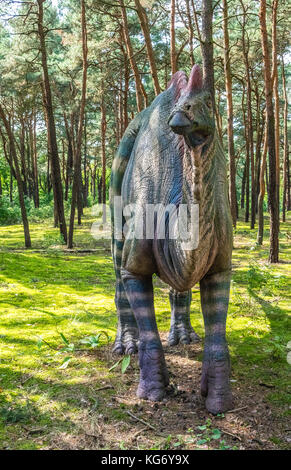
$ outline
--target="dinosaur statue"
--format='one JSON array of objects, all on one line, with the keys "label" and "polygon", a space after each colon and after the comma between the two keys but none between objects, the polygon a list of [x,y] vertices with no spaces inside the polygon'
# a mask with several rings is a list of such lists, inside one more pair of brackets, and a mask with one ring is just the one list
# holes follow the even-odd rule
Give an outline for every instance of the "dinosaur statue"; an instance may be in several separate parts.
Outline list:
[{"label": "dinosaur statue", "polygon": [[[163,398],[169,381],[167,369],[155,317],[152,278],[154,273],[170,286],[171,322],[169,345],[200,340],[190,324],[191,288],[199,281],[205,329],[205,335],[201,387],[201,393],[206,399],[206,407],[211,413],[216,414],[232,408],[232,398],[229,381],[230,367],[229,353],[225,334],[231,273],[232,225],[228,197],[228,187],[225,156],[215,130],[212,95],[203,87],[203,80],[199,65],[194,65],[188,81],[186,74],[181,71],[175,73],[166,90],[156,97],[150,106],[135,117],[126,130],[113,162],[110,193],[113,234],[112,249],[116,278],[116,292],[115,299],[118,315],[118,329],[114,347],[116,353],[134,354],[138,344],[140,380],[137,392],[138,397],[155,401]],[[189,247],[180,237],[170,237],[170,224],[174,212],[185,206],[189,209],[195,204],[200,206],[197,219],[199,238],[198,245]],[[136,219],[144,230],[146,205],[170,207],[164,219],[165,227],[165,238],[158,236],[161,220],[156,214],[153,220],[153,235],[149,237],[136,236]],[[126,228],[121,236],[115,237],[117,223],[115,203],[116,196],[124,210],[129,207],[139,207],[138,217],[122,217],[121,228]]]}]

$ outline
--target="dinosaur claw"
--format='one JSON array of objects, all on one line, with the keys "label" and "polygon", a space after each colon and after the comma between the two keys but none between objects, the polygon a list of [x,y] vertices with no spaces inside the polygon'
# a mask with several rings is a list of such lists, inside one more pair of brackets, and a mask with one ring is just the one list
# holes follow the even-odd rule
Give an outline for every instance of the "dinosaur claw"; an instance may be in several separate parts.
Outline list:
[{"label": "dinosaur claw", "polygon": [[120,342],[119,344],[115,344],[112,350],[112,352],[113,354],[122,355],[124,354],[124,348]]},{"label": "dinosaur claw", "polygon": [[187,327],[183,325],[182,326],[178,325],[180,326],[175,326],[171,328],[168,339],[168,342],[169,346],[174,346],[180,343],[183,344],[197,343],[201,341],[200,337],[199,337],[193,329],[192,326],[187,326]]},{"label": "dinosaur claw", "polygon": [[179,339],[177,335],[170,332],[168,339],[168,345],[171,346],[175,346],[179,343]]},{"label": "dinosaur claw", "polygon": [[137,353],[138,349],[136,344],[134,343],[132,343],[127,346],[126,345],[125,353],[129,355],[133,355]]},{"label": "dinosaur claw", "polygon": [[201,339],[198,334],[194,331],[190,334],[191,342],[192,343],[197,343],[201,342]]},{"label": "dinosaur claw", "polygon": [[115,354],[121,355],[126,354],[132,355],[137,353],[138,349],[137,342],[138,344],[138,334],[137,329],[135,329],[123,328],[122,330],[118,332],[112,351]]}]

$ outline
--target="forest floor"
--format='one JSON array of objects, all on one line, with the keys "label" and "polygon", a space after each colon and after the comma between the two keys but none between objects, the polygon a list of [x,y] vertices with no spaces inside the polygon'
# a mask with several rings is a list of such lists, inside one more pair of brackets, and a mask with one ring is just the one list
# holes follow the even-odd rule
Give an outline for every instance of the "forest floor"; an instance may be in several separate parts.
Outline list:
[{"label": "forest floor", "polygon": [[[280,264],[273,266],[268,265],[268,227],[266,223],[264,247],[256,246],[256,232],[240,221],[235,233],[233,260],[233,277],[227,328],[227,335],[232,361],[232,387],[235,401],[234,410],[215,417],[206,411],[199,393],[202,353],[202,344],[169,348],[165,343],[170,321],[170,311],[167,286],[155,278],[155,304],[158,324],[165,349],[166,360],[170,371],[171,385],[167,398],[161,404],[138,400],[135,395],[138,379],[137,360],[134,356],[123,374],[120,365],[110,370],[118,359],[111,354],[112,343],[116,330],[116,318],[114,302],[114,278],[109,241],[96,241],[89,232],[94,218],[88,212],[81,227],[76,230],[76,248],[72,251],[65,250],[59,243],[58,231],[47,222],[31,225],[32,250],[24,250],[22,226],[0,226],[0,449],[283,449],[290,448],[291,438],[290,420],[290,365],[287,361],[288,343],[291,339],[288,318],[291,303],[290,294],[290,225],[280,224]],[[198,334],[203,338],[203,323],[198,286],[193,289],[191,321]]]}]

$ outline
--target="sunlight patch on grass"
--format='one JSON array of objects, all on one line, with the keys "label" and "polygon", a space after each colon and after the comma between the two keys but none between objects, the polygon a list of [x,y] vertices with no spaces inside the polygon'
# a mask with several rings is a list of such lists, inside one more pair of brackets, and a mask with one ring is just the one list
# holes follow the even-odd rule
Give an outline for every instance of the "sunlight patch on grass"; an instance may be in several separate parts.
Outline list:
[{"label": "sunlight patch on grass", "polygon": [[[52,227],[49,222],[42,224],[31,224],[32,250],[23,250],[23,232],[21,226],[0,227],[0,355],[0,402],[3,412],[0,416],[0,441],[11,448],[40,448],[46,444],[49,433],[56,430],[61,433],[72,432],[77,421],[82,419],[84,401],[114,422],[127,419],[123,410],[112,410],[106,405],[113,392],[109,390],[105,391],[103,401],[96,397],[94,389],[113,381],[118,396],[118,388],[128,386],[118,370],[108,371],[114,363],[108,347],[100,360],[97,349],[89,353],[61,352],[64,345],[61,332],[76,349],[83,345],[79,341],[104,329],[113,340],[117,324],[114,300],[115,277],[111,258],[109,241],[95,241],[90,234],[90,227],[94,219],[86,214],[83,226],[76,229],[76,248],[97,249],[91,253],[66,252],[61,245],[55,248],[59,239],[58,230]],[[267,223],[263,247],[256,246],[256,230],[250,231],[247,224],[239,220],[235,235],[233,258],[233,278],[227,327],[227,333],[233,368],[232,377],[243,385],[249,383],[256,385],[264,381],[272,387],[266,396],[281,416],[288,412],[290,397],[288,390],[288,374],[291,368],[286,359],[290,327],[290,263],[291,248],[287,241],[288,224],[281,224],[280,243],[280,264],[271,267],[266,260],[268,255]],[[168,331],[170,323],[170,311],[167,286],[155,277],[155,307],[160,331]],[[191,308],[191,320],[194,328],[202,338],[204,334],[198,286],[194,286]],[[45,427],[45,436],[38,441],[23,432],[23,424],[30,426]],[[67,355],[71,358],[65,368],[61,368]]]}]

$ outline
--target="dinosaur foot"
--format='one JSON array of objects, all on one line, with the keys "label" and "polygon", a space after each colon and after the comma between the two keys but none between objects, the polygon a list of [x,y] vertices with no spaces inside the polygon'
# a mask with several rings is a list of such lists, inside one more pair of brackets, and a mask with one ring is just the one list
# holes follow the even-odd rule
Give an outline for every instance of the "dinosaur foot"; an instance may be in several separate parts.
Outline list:
[{"label": "dinosaur foot", "polygon": [[138,332],[137,328],[123,328],[122,331],[119,327],[117,334],[114,345],[112,351],[115,354],[121,355],[125,355],[129,354],[132,355],[137,353],[138,349]]},{"label": "dinosaur foot", "polygon": [[230,370],[229,361],[221,360],[214,361],[203,363],[201,385],[201,393],[206,399],[205,404],[208,411],[215,415],[219,413],[222,413],[233,408],[233,400],[229,380]]},{"label": "dinosaur foot", "polygon": [[143,350],[139,352],[140,374],[140,380],[137,392],[137,396],[142,399],[147,399],[153,401],[160,401],[164,398],[167,385],[169,384],[169,378],[163,352],[161,349],[153,349],[151,350]]},{"label": "dinosaur foot", "polygon": [[191,325],[186,325],[183,323],[178,323],[171,327],[168,338],[168,342],[169,346],[173,346],[179,344],[179,343],[184,344],[197,343],[201,341],[200,337],[197,334],[194,330]]}]

